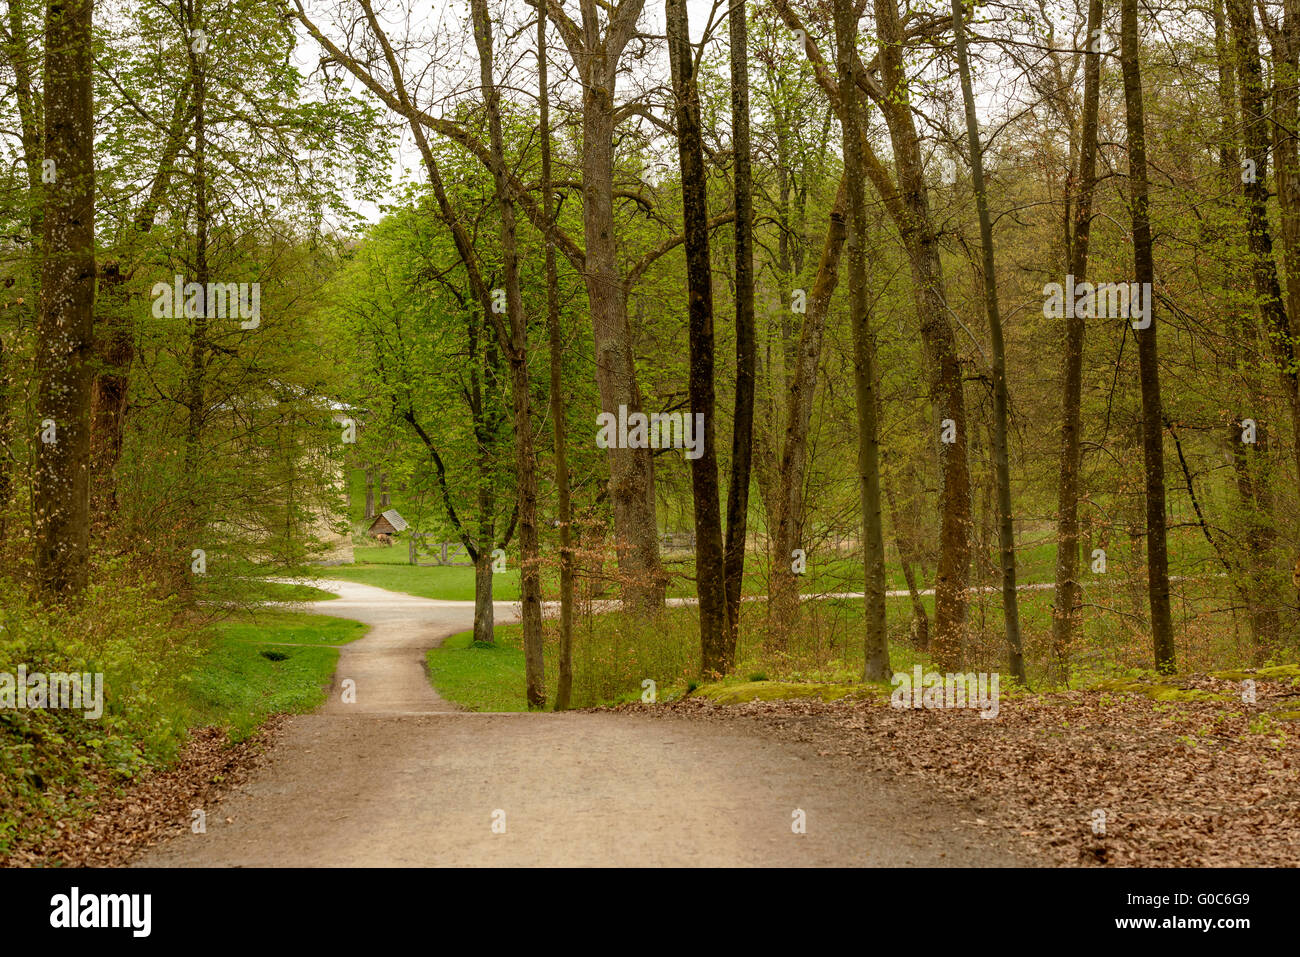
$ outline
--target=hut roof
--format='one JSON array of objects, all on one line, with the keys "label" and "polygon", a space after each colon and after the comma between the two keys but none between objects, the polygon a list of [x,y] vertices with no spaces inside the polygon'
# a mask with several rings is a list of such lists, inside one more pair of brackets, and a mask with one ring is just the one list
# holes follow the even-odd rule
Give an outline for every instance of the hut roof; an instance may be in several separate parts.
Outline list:
[{"label": "hut roof", "polygon": [[396,509],[389,509],[377,516],[371,526],[371,530],[374,530],[375,526],[380,524],[382,520],[392,527],[393,531],[400,532],[405,530],[409,527],[407,521],[400,515]]}]

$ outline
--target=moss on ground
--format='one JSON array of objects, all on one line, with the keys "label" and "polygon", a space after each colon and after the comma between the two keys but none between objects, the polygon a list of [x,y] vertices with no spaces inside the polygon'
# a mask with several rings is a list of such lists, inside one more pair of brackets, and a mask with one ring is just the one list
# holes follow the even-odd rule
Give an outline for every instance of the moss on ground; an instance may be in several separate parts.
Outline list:
[{"label": "moss on ground", "polygon": [[890,690],[887,686],[871,684],[848,684],[768,681],[749,681],[745,682],[722,682],[707,684],[692,692],[693,696],[703,697],[720,704],[738,704],[758,700],[763,701],[792,700],[804,698],[816,699],[826,702],[845,699],[857,700],[889,696]]},{"label": "moss on ground", "polygon": [[1155,681],[1139,678],[1116,678],[1101,681],[1089,686],[1088,690],[1141,695],[1158,702],[1190,702],[1229,701],[1234,700],[1233,696],[1194,688],[1187,688],[1165,681]]},{"label": "moss on ground", "polygon": [[1254,678],[1276,681],[1288,681],[1293,684],[1300,684],[1300,665],[1290,664],[1247,670],[1229,670],[1212,672],[1210,676],[1226,680],[1241,681]]}]

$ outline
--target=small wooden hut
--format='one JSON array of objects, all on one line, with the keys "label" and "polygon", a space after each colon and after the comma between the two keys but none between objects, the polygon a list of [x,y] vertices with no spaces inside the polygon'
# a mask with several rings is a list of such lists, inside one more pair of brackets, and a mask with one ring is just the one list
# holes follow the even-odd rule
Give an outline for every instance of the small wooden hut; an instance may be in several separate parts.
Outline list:
[{"label": "small wooden hut", "polygon": [[394,535],[405,530],[409,527],[405,519],[394,509],[389,509],[384,511],[375,518],[368,530],[368,534],[373,538],[386,544],[390,544]]}]

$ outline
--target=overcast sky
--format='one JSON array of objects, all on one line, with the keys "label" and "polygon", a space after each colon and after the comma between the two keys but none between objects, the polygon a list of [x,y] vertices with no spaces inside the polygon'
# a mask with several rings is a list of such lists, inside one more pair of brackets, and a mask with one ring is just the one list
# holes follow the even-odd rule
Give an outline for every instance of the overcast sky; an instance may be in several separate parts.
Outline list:
[{"label": "overcast sky", "polygon": [[[431,75],[437,90],[424,85],[415,100],[426,107],[432,98],[445,95],[458,86],[458,79],[476,87],[478,64],[472,40],[468,0],[395,0],[389,3],[376,3],[376,8],[395,46],[406,35],[460,38],[459,70],[441,67]],[[410,181],[421,176],[419,155],[408,129],[402,128],[400,144],[393,154],[391,173],[394,179]],[[522,0],[487,0],[496,22],[503,14],[508,25],[517,27],[535,18],[534,9]],[[340,6],[340,0],[306,0],[305,7],[315,23],[337,43],[342,39],[330,16]],[[692,40],[698,43],[715,7],[715,0],[687,0]],[[301,41],[295,58],[304,73],[311,73],[319,62],[320,47],[300,26]],[[662,0],[647,0],[639,21],[643,30],[660,35],[664,29],[664,8]],[[354,209],[371,222],[377,221],[382,215],[377,204],[358,201]],[[529,29],[516,36],[515,58],[534,45],[535,31]],[[568,56],[552,30],[552,63],[563,62]],[[726,37],[725,6],[718,5],[713,16],[723,24],[714,28],[714,36]],[[577,0],[561,0],[563,6],[574,19],[579,18]],[[534,67],[526,53],[520,66],[531,74]],[[499,54],[502,48],[502,30],[494,38]],[[560,70],[552,68],[552,84],[557,78]],[[440,48],[446,49],[445,39]],[[663,62],[666,71],[666,52]]]}]

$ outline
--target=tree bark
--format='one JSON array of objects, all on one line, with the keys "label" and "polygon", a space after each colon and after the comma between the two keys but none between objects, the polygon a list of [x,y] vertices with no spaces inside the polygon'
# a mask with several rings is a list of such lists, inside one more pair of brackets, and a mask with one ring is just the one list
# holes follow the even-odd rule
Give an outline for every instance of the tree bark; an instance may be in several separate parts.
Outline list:
[{"label": "tree bark", "polygon": [[953,0],[952,5],[956,52],[965,111],[972,180],[980,226],[985,307],[990,329],[994,401],[993,450],[997,488],[1001,589],[1010,673],[1023,684],[1028,684],[1023,655],[1016,583],[1014,520],[1011,497],[1008,437],[1008,393],[1004,339],[997,292],[993,235],[982,162],[982,150],[963,21],[963,0]]},{"label": "tree bark", "polygon": [[701,672],[706,676],[729,674],[734,664],[735,647],[728,630],[717,465],[716,461],[713,306],[705,174],[699,103],[685,0],[665,0],[665,14],[673,84],[681,176],[689,310],[689,386],[691,415],[703,417],[704,432],[702,454],[691,461],[696,545],[696,571],[702,651]]},{"label": "tree bark", "polygon": [[[1244,183],[1248,240],[1254,284],[1260,312],[1285,391],[1295,440],[1292,444],[1296,473],[1300,477],[1300,376],[1291,321],[1282,298],[1268,217],[1267,165],[1270,142],[1258,38],[1252,8],[1243,0],[1227,0],[1227,12],[1234,36],[1239,87],[1244,155],[1254,163],[1254,175]],[[1298,225],[1289,218],[1298,212],[1287,207],[1300,200],[1287,192],[1300,187],[1291,178],[1300,174],[1292,166],[1295,158],[1284,155],[1295,146],[1290,134],[1279,125],[1279,201],[1283,208],[1284,254],[1288,245],[1287,229]],[[1294,91],[1281,91],[1283,80],[1275,79],[1279,87],[1279,106],[1287,110]],[[1300,295],[1300,277],[1288,276],[1288,283]]]},{"label": "tree bark", "polygon": [[493,570],[490,549],[481,547],[474,561],[475,579],[473,635],[473,641],[489,644],[494,644]]},{"label": "tree bark", "polygon": [[[1163,421],[1158,359],[1157,330],[1153,304],[1148,297],[1151,318],[1147,328],[1134,330],[1137,341],[1142,398],[1141,416],[1146,498],[1146,528],[1148,579],[1154,661],[1158,672],[1171,673],[1177,670],[1169,592],[1163,448]],[[1143,107],[1139,53],[1137,0],[1121,0],[1121,59],[1128,143],[1135,278],[1142,288],[1154,291],[1154,270],[1150,224]]]},{"label": "tree bark", "polygon": [[184,39],[194,99],[193,174],[196,231],[194,281],[199,286],[198,307],[190,334],[190,365],[187,384],[187,418],[184,470],[190,505],[191,534],[198,534],[204,523],[199,509],[198,478],[202,433],[206,417],[206,364],[208,348],[207,287],[210,279],[207,259],[210,217],[207,198],[206,54],[197,48],[193,34],[202,29],[201,0],[182,1],[187,35]]},{"label": "tree bark", "polygon": [[[553,429],[555,479],[558,502],[560,548],[560,642],[555,710],[567,710],[571,704],[574,567],[571,493],[567,453],[565,406],[563,391],[563,340],[560,322],[558,276],[553,243],[545,239],[545,273],[550,361],[549,406]],[[554,220],[553,206],[549,109],[548,60],[546,34],[546,0],[539,0],[538,37],[538,79],[541,139],[541,183],[543,214],[548,222]]]},{"label": "tree bark", "polygon": [[757,357],[753,255],[753,218],[746,7],[744,0],[735,0],[729,14],[732,131],[734,164],[736,331],[736,380],[733,422],[731,468],[728,494],[724,566],[728,646],[734,651],[738,641],[740,611],[746,552],[747,524],[752,463],[756,364]]},{"label": "tree bark", "polygon": [[[1275,646],[1279,635],[1281,601],[1275,571],[1270,569],[1271,552],[1277,536],[1270,477],[1273,455],[1267,424],[1260,422],[1254,446],[1242,441],[1242,415],[1235,415],[1225,431],[1225,446],[1232,461],[1242,525],[1238,538],[1244,540],[1246,567],[1239,591],[1245,604],[1257,657]],[[1229,34],[1223,0],[1216,0],[1213,11],[1221,120],[1219,150],[1225,212],[1232,211],[1243,190],[1238,145],[1238,100],[1235,44]],[[1258,339],[1258,327],[1251,310],[1234,308],[1226,315],[1232,371],[1250,408],[1261,408],[1264,392],[1259,366],[1252,354]],[[1242,264],[1234,262],[1226,266],[1226,281],[1231,288],[1240,288],[1248,283]],[[1282,141],[1286,134],[1279,130],[1277,178],[1280,206],[1287,176],[1283,172]],[[1286,56],[1275,48],[1275,64]],[[1295,286],[1288,276],[1288,291]]]},{"label": "tree bark", "polygon": [[91,365],[95,287],[93,71],[92,54],[92,0],[49,0],[46,7],[44,159],[54,161],[55,181],[45,185],[41,307],[37,323],[37,404],[39,417],[55,422],[55,441],[38,443],[33,499],[35,576],[38,590],[50,599],[78,595],[87,585],[89,562],[89,497]]},{"label": "tree bark", "polygon": [[[623,0],[609,14],[607,30],[602,38],[598,0],[581,0],[581,28],[566,19],[558,4],[550,4],[547,10],[560,29],[583,81],[582,189],[587,289],[594,336],[596,376],[602,411],[618,414],[620,406],[626,406],[629,414],[642,408],[632,349],[632,340],[619,266],[613,202],[615,107],[615,91],[620,55],[631,37],[644,0]],[[667,584],[659,556],[651,449],[609,449],[610,491],[624,600],[632,606],[662,606]]]},{"label": "tree bark", "polygon": [[791,385],[784,441],[782,446],[778,487],[774,499],[774,525],[771,580],[769,584],[769,629],[774,636],[782,637],[797,619],[799,596],[798,577],[791,570],[792,552],[801,542],[807,445],[827,315],[839,277],[839,266],[848,230],[845,211],[847,203],[847,177],[841,177],[818,267],[801,328],[796,362]]},{"label": "tree bark", "polygon": [[854,0],[835,0],[833,12],[836,37],[838,75],[842,95],[841,120],[843,135],[844,174],[851,227],[849,238],[849,264],[850,322],[853,329],[858,440],[858,472],[865,572],[864,681],[888,681],[890,672],[886,622],[885,567],[879,459],[874,335],[870,326],[865,249],[867,221],[863,183],[862,133],[859,118],[860,96],[853,73],[858,29]]},{"label": "tree bark", "polygon": [[935,581],[936,609],[932,649],[935,667],[944,670],[958,666],[962,658],[967,611],[971,553],[971,496],[962,369],[953,331],[947,318],[943,276],[937,236],[931,216],[920,145],[908,93],[904,57],[907,46],[896,0],[874,0],[880,46],[879,57],[883,90],[878,101],[888,127],[895,158],[901,209],[887,204],[902,233],[911,267],[914,297],[929,368],[929,393],[938,426],[948,419],[954,424],[954,442],[938,444],[942,486],[939,497],[939,558]]},{"label": "tree bark", "polygon": [[[1066,321],[1062,411],[1061,477],[1058,487],[1057,542],[1052,637],[1052,648],[1059,681],[1068,681],[1072,644],[1081,590],[1078,573],[1079,553],[1078,503],[1081,462],[1081,406],[1083,353],[1086,330],[1086,320],[1074,310]],[[1102,28],[1103,0],[1089,0],[1084,68],[1084,97],[1078,172],[1079,186],[1067,267],[1076,284],[1086,281],[1093,196],[1095,192],[1101,53],[1095,47],[1095,33]]]},{"label": "tree bark", "polygon": [[539,533],[537,523],[537,483],[527,358],[528,352],[527,328],[520,289],[514,206],[505,181],[505,161],[498,92],[493,74],[493,40],[486,0],[471,0],[482,88],[486,102],[496,197],[500,216],[500,235],[510,340],[507,354],[512,376],[512,393],[515,434],[518,519],[521,559],[521,598],[527,698],[530,708],[541,709],[545,707],[546,691],[544,682]]}]

